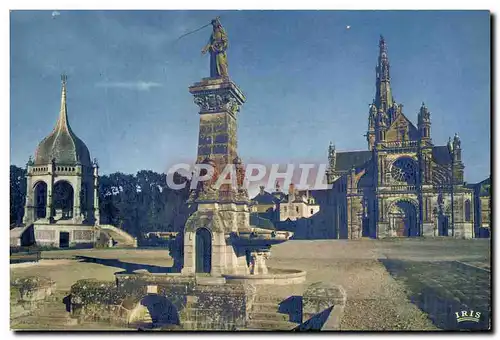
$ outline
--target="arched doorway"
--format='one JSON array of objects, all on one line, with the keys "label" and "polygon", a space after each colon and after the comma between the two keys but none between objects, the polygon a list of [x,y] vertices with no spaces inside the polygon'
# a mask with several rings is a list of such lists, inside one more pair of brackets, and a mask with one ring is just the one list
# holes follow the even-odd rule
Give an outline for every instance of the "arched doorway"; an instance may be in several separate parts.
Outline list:
[{"label": "arched doorway", "polygon": [[59,181],[54,185],[53,196],[54,203],[54,207],[56,218],[61,219],[70,219],[73,217],[74,197],[74,192],[73,188],[69,182],[63,181]]},{"label": "arched doorway", "polygon": [[464,203],[464,210],[465,218],[465,222],[470,222],[472,221],[471,212],[471,204],[470,200],[467,199]]},{"label": "arched doorway", "polygon": [[389,211],[389,219],[391,230],[395,231],[395,236],[402,237],[410,237],[419,236],[419,227],[417,217],[417,210],[414,204],[409,201],[404,200],[400,200],[392,205]]},{"label": "arched doorway", "polygon": [[47,185],[45,182],[41,181],[37,183],[36,183],[34,188],[35,212],[35,220],[41,218],[45,218],[46,216],[47,198]]},{"label": "arched doorway", "polygon": [[450,220],[449,216],[442,214],[441,213],[438,217],[438,235],[441,236],[448,236],[449,224],[450,224],[449,221]]},{"label": "arched doorway", "polygon": [[212,251],[211,236],[210,232],[205,228],[200,228],[196,231],[195,246],[195,273],[211,273],[211,253]]},{"label": "arched doorway", "polygon": [[143,297],[131,313],[129,320],[129,325],[135,328],[150,329],[162,329],[173,328],[180,325],[180,321],[177,308],[166,297],[155,294],[148,294],[147,296]]}]

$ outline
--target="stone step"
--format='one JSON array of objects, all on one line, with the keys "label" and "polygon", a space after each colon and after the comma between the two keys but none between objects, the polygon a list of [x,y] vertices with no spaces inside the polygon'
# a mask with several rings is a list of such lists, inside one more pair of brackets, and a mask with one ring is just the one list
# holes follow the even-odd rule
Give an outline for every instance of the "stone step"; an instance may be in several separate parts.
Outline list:
[{"label": "stone step", "polygon": [[195,279],[197,284],[202,285],[219,285],[224,284],[226,283],[226,279],[223,277],[202,276],[196,276]]},{"label": "stone step", "polygon": [[59,311],[53,311],[55,312],[45,313],[34,312],[31,316],[36,317],[42,319],[46,318],[51,319],[51,318],[56,319],[71,318],[71,317],[70,313],[65,312],[63,313]]},{"label": "stone step", "polygon": [[66,306],[63,302],[63,300],[69,293],[65,291],[57,291],[45,301],[41,301],[36,309],[34,309],[30,315],[23,316],[11,320],[11,327],[14,329],[33,329],[31,330],[39,329],[43,330],[56,329],[64,329],[70,326],[74,326],[78,325],[78,319],[70,317],[70,313],[66,311]]},{"label": "stone step", "polygon": [[263,320],[249,320],[247,323],[246,328],[266,330],[291,330],[297,326],[298,326],[298,324],[291,322],[285,321]]},{"label": "stone step", "polygon": [[253,312],[258,312],[256,313],[263,312],[277,312],[279,307],[278,306],[277,304],[273,303],[258,303],[254,302],[251,310]]},{"label": "stone step", "polygon": [[136,331],[136,329],[130,328],[120,327],[104,323],[95,323],[97,322],[89,323],[88,322],[73,325],[59,324],[47,324],[33,323],[31,324],[27,323],[23,324],[15,323],[11,323],[11,329],[15,330],[40,331],[60,330],[69,331],[87,331],[91,330],[96,331],[110,330],[131,331]]},{"label": "stone step", "polygon": [[221,328],[214,328],[213,326],[202,323],[204,322],[186,320],[186,321],[181,322],[180,326],[182,330],[187,331],[193,330],[198,331],[232,331],[237,329],[231,327]]},{"label": "stone step", "polygon": [[46,328],[62,326],[71,326],[78,325],[78,320],[68,317],[41,316],[34,315],[30,315],[30,316],[19,318],[15,320],[11,321],[11,325],[31,325],[38,326],[44,329]]},{"label": "stone step", "polygon": [[283,321],[289,321],[289,315],[281,313],[275,312],[251,312],[249,315],[249,319],[252,320],[264,320]]},{"label": "stone step", "polygon": [[270,295],[266,295],[264,294],[260,295],[260,294],[256,296],[254,302],[265,303],[274,303],[279,304],[282,300],[283,302],[283,298]]}]

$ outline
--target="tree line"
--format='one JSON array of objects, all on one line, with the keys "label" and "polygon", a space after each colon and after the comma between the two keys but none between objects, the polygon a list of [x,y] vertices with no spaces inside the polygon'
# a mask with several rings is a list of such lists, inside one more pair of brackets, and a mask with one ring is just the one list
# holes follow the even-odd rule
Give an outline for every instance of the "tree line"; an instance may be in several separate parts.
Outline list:
[{"label": "tree line", "polygon": [[[190,213],[189,207],[186,202],[189,196],[189,181],[183,190],[173,190],[167,186],[166,175],[147,170],[141,170],[134,175],[117,172],[99,177],[99,201],[100,223],[113,225],[137,237],[141,237],[143,233],[151,231],[180,231]],[[22,222],[26,193],[26,170],[11,164],[10,169],[10,224],[14,225]],[[179,183],[187,180],[179,175],[174,175],[174,182]]]}]

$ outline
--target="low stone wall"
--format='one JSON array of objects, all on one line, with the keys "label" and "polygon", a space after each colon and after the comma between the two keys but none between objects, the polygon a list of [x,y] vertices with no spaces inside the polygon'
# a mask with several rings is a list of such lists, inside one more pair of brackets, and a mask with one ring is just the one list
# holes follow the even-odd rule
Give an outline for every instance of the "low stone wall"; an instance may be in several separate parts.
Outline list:
[{"label": "low stone wall", "polygon": [[299,330],[338,330],[344,311],[347,296],[343,287],[325,282],[318,282],[310,285],[305,291],[302,298],[302,306],[303,324],[299,326]]},{"label": "low stone wall", "polygon": [[185,329],[199,330],[234,330],[237,328],[244,327],[246,323],[247,313],[246,302],[247,304],[247,292],[244,286],[239,284],[224,284],[222,285],[199,285],[195,286],[191,296],[193,297],[190,306],[184,310],[188,312],[186,316],[182,318],[186,326]]},{"label": "low stone wall", "polygon": [[237,283],[255,285],[291,285],[303,283],[306,279],[306,272],[304,271],[289,269],[277,269],[269,268],[268,274],[247,275],[227,274],[223,274],[223,275],[228,283]]},{"label": "low stone wall", "polygon": [[26,302],[32,302],[44,300],[49,296],[55,291],[56,286],[55,282],[45,277],[37,276],[31,276],[29,277],[24,277],[15,279],[11,283],[11,287],[16,287],[19,292],[19,300]]},{"label": "low stone wall", "polygon": [[88,248],[92,248],[95,241],[96,235],[94,226],[87,225],[65,224],[61,223],[55,224],[44,224],[34,222],[34,235],[37,246],[60,247],[60,235],[63,231],[69,233],[69,247]]},{"label": "low stone wall", "polygon": [[238,284],[197,284],[194,277],[184,276],[173,274],[144,274],[116,274],[116,283],[92,280],[81,280],[72,286],[71,295],[72,315],[82,320],[105,321],[116,325],[134,327],[139,321],[147,319],[145,314],[149,314],[151,322],[164,325],[166,321],[187,330],[231,330],[245,326],[247,318],[255,293],[255,287]]},{"label": "low stone wall", "polygon": [[10,282],[10,295],[11,315],[11,319],[25,315],[31,314],[38,307],[40,303],[48,299],[54,292],[56,288],[55,282],[45,277],[35,276],[28,277],[18,278]]},{"label": "low stone wall", "polygon": [[132,307],[132,303],[127,305],[129,298],[126,293],[117,289],[115,283],[106,281],[100,281],[93,279],[78,280],[71,288],[71,315],[81,321],[106,321],[113,325],[124,326],[128,325],[128,316]]}]

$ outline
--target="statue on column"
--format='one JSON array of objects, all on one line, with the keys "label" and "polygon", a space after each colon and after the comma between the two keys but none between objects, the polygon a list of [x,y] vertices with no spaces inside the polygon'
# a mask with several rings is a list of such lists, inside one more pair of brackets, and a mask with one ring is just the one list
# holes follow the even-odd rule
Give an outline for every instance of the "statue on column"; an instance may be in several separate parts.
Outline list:
[{"label": "statue on column", "polygon": [[211,21],[213,31],[208,43],[202,50],[202,54],[210,53],[210,78],[229,78],[226,51],[228,47],[228,40],[226,32],[222,26],[218,18]]},{"label": "statue on column", "polygon": [[329,166],[331,171],[335,170],[336,164],[336,150],[335,146],[331,141],[330,143],[328,152]]},{"label": "statue on column", "polygon": [[456,149],[460,149],[461,147],[461,141],[458,135],[458,133],[455,133],[453,140],[453,148]]}]

